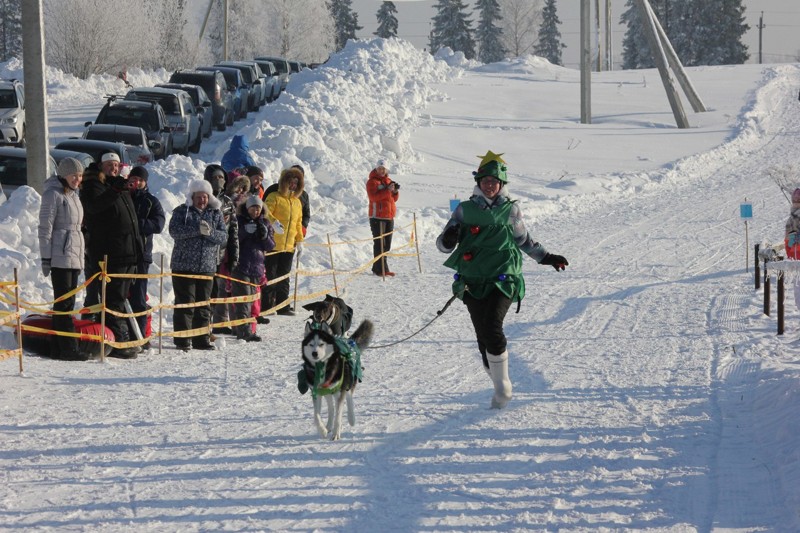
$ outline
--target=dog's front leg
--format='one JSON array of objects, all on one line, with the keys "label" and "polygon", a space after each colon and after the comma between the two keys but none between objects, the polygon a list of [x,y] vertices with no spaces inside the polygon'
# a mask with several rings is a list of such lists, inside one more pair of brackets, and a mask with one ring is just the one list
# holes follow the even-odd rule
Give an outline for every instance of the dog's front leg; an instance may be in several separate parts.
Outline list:
[{"label": "dog's front leg", "polygon": [[346,392],[341,392],[337,395],[336,402],[335,415],[335,419],[333,427],[331,436],[331,440],[339,440],[340,438],[342,422],[343,413],[344,409],[345,398],[347,394]]},{"label": "dog's front leg", "polygon": [[322,422],[321,412],[322,398],[321,396],[317,396],[313,399],[314,413],[314,420],[319,434],[321,438],[326,438],[328,434],[328,430]]},{"label": "dog's front leg", "polygon": [[351,426],[355,426],[355,416],[353,396],[355,386],[346,392],[346,397],[348,417],[348,421]]},{"label": "dog's front leg", "polygon": [[[335,414],[334,403],[334,395],[328,395],[326,396],[327,406],[327,413],[328,417],[326,426],[329,433],[334,430],[334,420]],[[338,392],[335,396],[339,397],[338,396]]]}]

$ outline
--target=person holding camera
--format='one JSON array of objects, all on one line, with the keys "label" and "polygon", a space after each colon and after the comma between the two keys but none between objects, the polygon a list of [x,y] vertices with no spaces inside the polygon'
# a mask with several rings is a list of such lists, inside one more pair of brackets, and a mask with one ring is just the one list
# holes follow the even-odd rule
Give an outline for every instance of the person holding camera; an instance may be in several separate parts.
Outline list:
[{"label": "person holding camera", "polygon": [[373,240],[373,252],[374,260],[371,271],[377,276],[396,276],[389,268],[385,254],[391,250],[392,235],[394,227],[394,218],[396,214],[396,203],[399,197],[399,191],[400,185],[390,179],[388,172],[388,164],[384,159],[380,159],[375,168],[371,171],[366,185],[369,202],[369,219]]},{"label": "person holding camera", "polygon": [[[226,245],[228,238],[228,229],[220,210],[221,202],[213,194],[212,184],[203,179],[197,179],[190,182],[186,202],[174,209],[168,226],[170,235],[174,240],[171,262],[174,301],[176,305],[208,301],[211,297],[214,276],[217,269],[220,247]],[[213,350],[208,330],[211,320],[211,308],[209,304],[197,307],[175,307],[173,317],[174,332],[178,332],[196,329],[203,332],[190,337],[175,337],[174,341],[177,348],[187,352],[191,348],[202,350]]]},{"label": "person holding camera", "polygon": [[[119,174],[120,157],[114,151],[102,154],[100,167],[87,168],[79,194],[84,213],[84,224],[88,238],[86,245],[88,263],[93,266],[107,258],[106,272],[110,274],[135,274],[137,266],[142,260],[144,252],[144,243],[140,235],[138,217],[128,186],[128,179]],[[130,291],[132,278],[112,277],[106,286],[106,308],[125,314],[125,303]],[[126,342],[132,339],[128,319],[106,313],[106,324],[114,334],[116,342]],[[130,347],[113,349],[108,356],[124,359],[134,359],[140,350]],[[102,283],[97,279],[94,283]]]},{"label": "person holding camera", "polygon": [[452,288],[454,295],[462,300],[467,307],[475,332],[484,368],[493,382],[494,392],[491,408],[504,408],[511,399],[512,387],[508,372],[507,340],[503,330],[504,319],[512,303],[521,301],[525,295],[525,285],[522,273],[522,252],[541,264],[552,266],[557,271],[564,270],[569,263],[565,257],[547,252],[543,245],[533,239],[525,227],[519,205],[508,196],[505,186],[507,182],[507,167],[500,155],[489,151],[482,158],[479,168],[473,173],[476,184],[471,197],[457,206],[436,243],[440,252],[452,254],[443,264],[456,271]]}]

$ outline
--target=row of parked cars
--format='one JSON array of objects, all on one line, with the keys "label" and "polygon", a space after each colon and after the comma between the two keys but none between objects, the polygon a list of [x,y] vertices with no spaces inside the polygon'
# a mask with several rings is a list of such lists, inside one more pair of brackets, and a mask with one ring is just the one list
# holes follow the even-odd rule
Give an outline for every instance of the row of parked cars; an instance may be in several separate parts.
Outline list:
[{"label": "row of parked cars", "polygon": [[[65,157],[75,157],[86,166],[108,151],[116,152],[124,165],[144,165],[155,159],[162,159],[174,153],[185,154],[199,152],[203,138],[210,137],[214,129],[221,131],[267,103],[274,101],[285,88],[290,76],[306,67],[303,63],[272,56],[263,56],[250,61],[225,61],[212,65],[174,71],[168,82],[151,87],[133,87],[124,95],[107,95],[105,104],[94,121],[84,123],[85,129],[81,138],[71,138],[58,143],[50,153],[49,174],[54,173],[58,162]],[[15,144],[20,147],[0,147],[0,183],[8,190],[27,183],[24,141],[24,131],[24,104],[22,108],[21,128],[14,133],[7,133],[2,112],[7,81],[0,80],[0,144]],[[20,84],[14,80],[15,85],[9,85],[17,102],[24,102]]]}]

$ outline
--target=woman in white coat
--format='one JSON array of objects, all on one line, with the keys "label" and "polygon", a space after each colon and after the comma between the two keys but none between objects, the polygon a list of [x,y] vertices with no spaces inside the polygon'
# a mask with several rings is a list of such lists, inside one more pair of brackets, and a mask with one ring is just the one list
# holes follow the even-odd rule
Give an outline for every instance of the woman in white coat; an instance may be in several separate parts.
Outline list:
[{"label": "woman in white coat", "polygon": [[[83,177],[83,167],[80,161],[73,158],[65,158],[58,164],[58,174],[46,179],[39,216],[38,235],[43,275],[51,277],[55,300],[77,288],[79,275],[83,272],[85,244],[81,226],[83,218],[83,208],[77,192]],[[80,351],[76,337],[56,336],[51,346],[51,357],[64,360],[87,360],[90,354]],[[75,331],[71,314],[53,314],[53,330],[74,333]],[[53,311],[62,313],[72,311],[75,303],[75,295],[54,303]]]}]

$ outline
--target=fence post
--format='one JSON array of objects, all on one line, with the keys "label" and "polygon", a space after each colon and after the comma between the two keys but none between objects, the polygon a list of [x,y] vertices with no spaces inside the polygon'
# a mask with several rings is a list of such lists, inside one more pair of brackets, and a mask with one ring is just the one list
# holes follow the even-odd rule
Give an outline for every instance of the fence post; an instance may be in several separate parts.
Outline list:
[{"label": "fence post", "polygon": [[16,267],[14,269],[15,297],[15,305],[17,317],[17,341],[19,353],[19,371],[22,375],[24,371],[23,364],[22,337],[23,333],[21,327],[20,302],[18,276],[18,271]]},{"label": "fence post", "polygon": [[766,316],[770,315],[770,277],[765,260],[764,286],[764,297],[763,312]]},{"label": "fence post", "polygon": [[327,236],[327,240],[331,267],[334,286],[335,294],[338,298],[339,295],[335,269],[334,260],[332,252],[332,247],[330,238],[330,234],[328,232]]},{"label": "fence post", "polygon": [[417,229],[416,216],[416,211],[413,214],[413,232],[417,255],[419,272],[422,273],[421,259],[419,245],[419,238]]},{"label": "fence post", "polygon": [[755,260],[754,269],[754,276],[755,288],[757,291],[760,287],[760,275],[761,277],[760,268],[759,254],[760,248],[760,244],[755,244],[754,256]]},{"label": "fence post", "polygon": [[164,253],[161,253],[160,262],[160,272],[159,303],[159,307],[158,311],[159,315],[158,324],[158,353],[162,354],[162,343],[163,339],[162,335],[163,319],[163,305],[164,283]]},{"label": "fence post", "polygon": [[784,335],[784,271],[779,271],[777,275],[777,311],[778,315],[777,320],[777,335]]},{"label": "fence post", "polygon": [[298,288],[299,266],[300,255],[299,252],[296,256],[295,271],[294,297],[294,300],[292,308],[296,313],[297,296]]},{"label": "fence post", "polygon": [[101,273],[102,277],[101,282],[101,305],[102,303],[101,312],[101,342],[100,346],[101,356],[101,362],[106,363],[105,350],[105,328],[106,308],[107,260],[108,256],[104,254],[101,266]]}]

